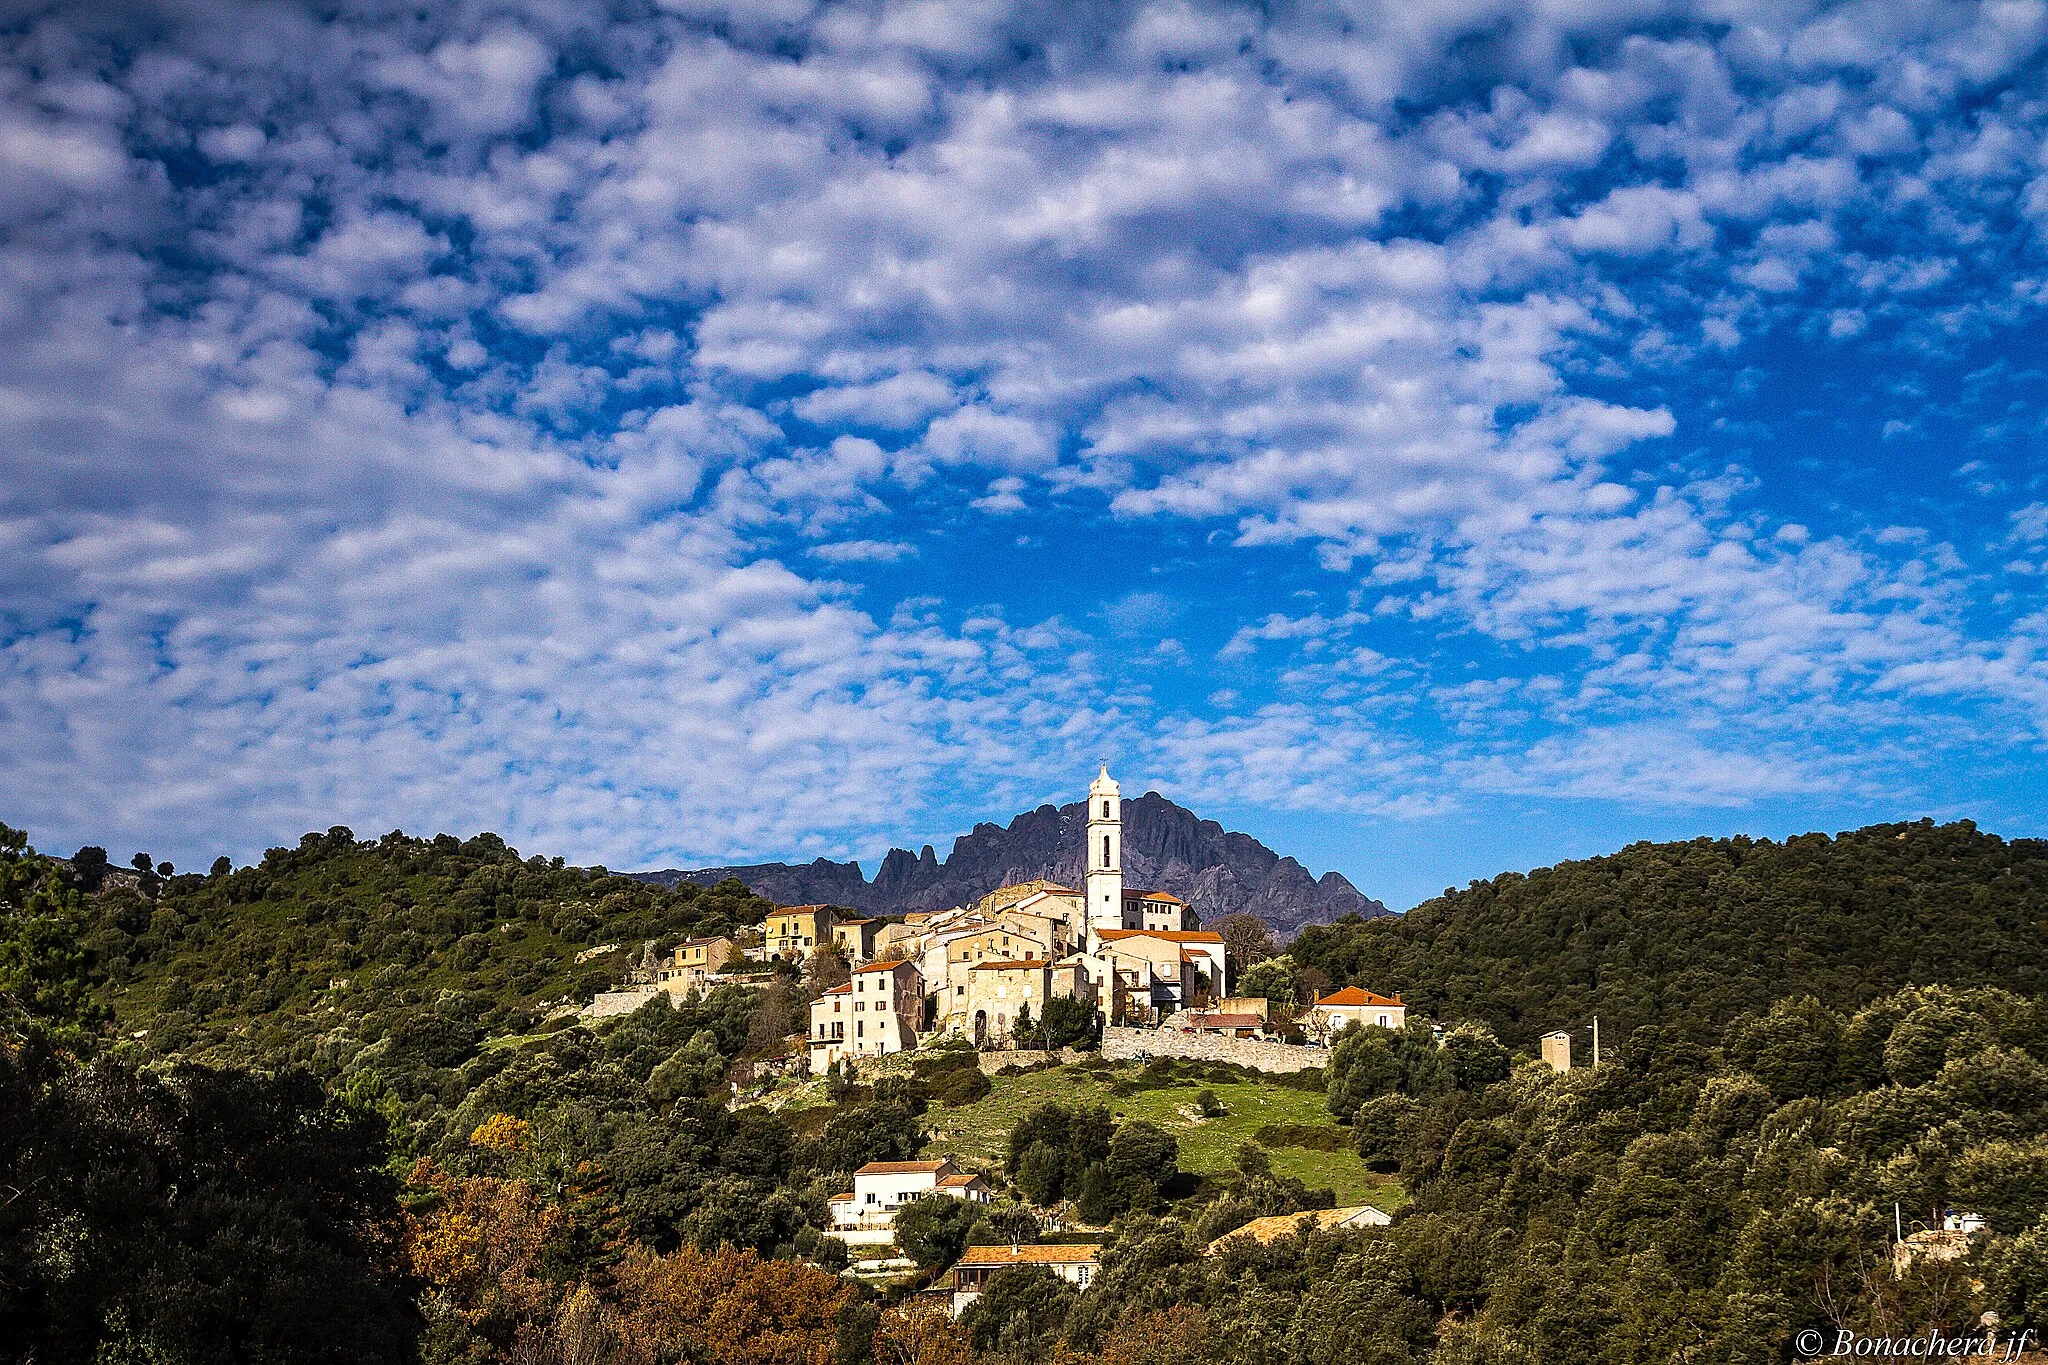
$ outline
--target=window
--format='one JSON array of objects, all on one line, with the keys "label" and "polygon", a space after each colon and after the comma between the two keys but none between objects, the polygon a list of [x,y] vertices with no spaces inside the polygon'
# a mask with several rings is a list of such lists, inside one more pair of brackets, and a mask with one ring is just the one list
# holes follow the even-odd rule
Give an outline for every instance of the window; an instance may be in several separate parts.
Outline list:
[{"label": "window", "polygon": [[1111,837],[1105,833],[1102,843],[1102,865],[1105,869],[1111,866]]},{"label": "window", "polygon": [[855,1034],[856,1038],[864,1037],[864,1021],[856,1021],[856,1030]]},{"label": "window", "polygon": [[1111,818],[1111,802],[1106,798],[1103,803],[1103,818],[1107,819]]}]

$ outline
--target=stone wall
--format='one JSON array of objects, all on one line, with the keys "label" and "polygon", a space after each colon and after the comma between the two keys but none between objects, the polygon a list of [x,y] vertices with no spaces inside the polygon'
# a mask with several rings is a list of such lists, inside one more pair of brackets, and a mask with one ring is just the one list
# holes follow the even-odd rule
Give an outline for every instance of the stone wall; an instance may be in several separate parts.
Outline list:
[{"label": "stone wall", "polygon": [[1155,1029],[1113,1027],[1104,1030],[1101,1048],[1103,1055],[1114,1060],[1134,1060],[1141,1051],[1151,1057],[1171,1057],[1195,1060],[1221,1061],[1273,1073],[1291,1073],[1326,1065],[1330,1055],[1324,1048]]},{"label": "stone wall", "polygon": [[1085,1060],[1086,1055],[1068,1046],[1055,1053],[1049,1053],[1039,1050],[994,1050],[980,1052],[978,1061],[979,1067],[985,1074],[995,1074],[1007,1066],[1031,1067],[1048,1060],[1055,1060],[1067,1064],[1075,1064]]},{"label": "stone wall", "polygon": [[[641,986],[626,989],[600,993],[580,1013],[583,1018],[594,1019],[629,1014],[651,999],[664,994],[658,986]],[[669,1003],[674,1003],[671,997]]]}]

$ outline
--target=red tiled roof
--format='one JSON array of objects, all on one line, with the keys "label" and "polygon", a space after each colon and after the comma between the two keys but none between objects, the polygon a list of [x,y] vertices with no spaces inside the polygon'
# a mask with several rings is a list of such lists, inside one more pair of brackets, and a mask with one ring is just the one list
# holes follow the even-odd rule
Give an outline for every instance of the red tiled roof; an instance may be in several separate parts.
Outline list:
[{"label": "red tiled roof", "polygon": [[951,1166],[950,1159],[889,1162],[870,1162],[856,1170],[855,1175],[872,1175],[933,1173]]},{"label": "red tiled roof", "polygon": [[1223,940],[1220,934],[1208,931],[1126,930],[1101,930],[1098,936],[1110,941],[1133,937],[1147,937],[1175,943],[1200,943],[1222,945]]},{"label": "red tiled roof", "polygon": [[940,1187],[956,1188],[969,1186],[983,1178],[977,1174],[967,1173],[961,1173],[945,1177],[937,1182]]},{"label": "red tiled roof", "polygon": [[991,961],[977,964],[971,969],[975,971],[986,970],[1031,969],[1045,968],[1048,964],[1047,960],[1039,959],[1023,959],[1019,960]]},{"label": "red tiled roof", "polygon": [[823,993],[826,995],[832,995],[846,993],[850,993],[852,988],[850,983],[842,983],[842,984],[829,988]]},{"label": "red tiled roof", "polygon": [[1380,1005],[1399,1006],[1402,1002],[1398,994],[1390,998],[1356,987],[1347,987],[1317,1000],[1317,1006],[1357,1006]]},{"label": "red tiled roof", "polygon": [[880,961],[856,969],[856,973],[869,972],[884,972],[891,971],[907,962],[906,957]]},{"label": "red tiled roof", "polygon": [[1068,1264],[1080,1262],[1094,1263],[1099,1259],[1100,1244],[1076,1244],[1070,1245],[975,1246],[967,1248],[956,1265],[973,1266],[1031,1264]]}]

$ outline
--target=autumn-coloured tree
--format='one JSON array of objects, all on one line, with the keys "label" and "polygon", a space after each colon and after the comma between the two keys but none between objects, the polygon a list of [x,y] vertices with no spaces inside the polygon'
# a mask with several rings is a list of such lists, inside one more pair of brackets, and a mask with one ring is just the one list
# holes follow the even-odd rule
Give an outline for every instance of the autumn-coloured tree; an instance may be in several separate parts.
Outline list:
[{"label": "autumn-coloured tree", "polygon": [[468,1139],[471,1145],[487,1151],[508,1154],[522,1150],[528,1142],[532,1126],[527,1122],[503,1113],[495,1113],[472,1131]]},{"label": "autumn-coloured tree", "polygon": [[409,1183],[416,1202],[407,1213],[406,1253],[414,1274],[423,1282],[429,1319],[449,1318],[488,1343],[502,1359],[521,1339],[539,1331],[554,1318],[561,1287],[542,1276],[541,1262],[550,1244],[569,1235],[573,1220],[560,1206],[544,1201],[528,1182],[487,1177],[455,1177],[424,1158],[414,1168]]},{"label": "autumn-coloured tree", "polygon": [[1151,1312],[1124,1319],[1105,1336],[1099,1355],[1100,1365],[1177,1365],[1206,1358],[1208,1331],[1207,1316],[1199,1306],[1183,1305],[1161,1312]]},{"label": "autumn-coloured tree", "polygon": [[764,1259],[752,1251],[723,1246],[706,1254],[688,1246],[668,1257],[636,1252],[621,1263],[614,1273],[615,1297],[622,1315],[622,1334],[634,1348],[660,1359],[716,1360],[723,1365],[833,1365],[840,1311],[857,1292],[834,1275],[801,1263]]},{"label": "autumn-coloured tree", "polygon": [[915,1303],[898,1306],[884,1313],[873,1339],[874,1365],[968,1365],[971,1355],[965,1335],[951,1316],[940,1308]]}]

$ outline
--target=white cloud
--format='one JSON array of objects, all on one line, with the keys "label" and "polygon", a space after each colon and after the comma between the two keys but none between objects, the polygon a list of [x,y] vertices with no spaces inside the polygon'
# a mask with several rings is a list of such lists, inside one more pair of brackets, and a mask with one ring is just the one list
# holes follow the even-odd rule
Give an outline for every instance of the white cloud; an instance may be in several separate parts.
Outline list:
[{"label": "white cloud", "polygon": [[[1146,4],[1049,29],[1027,9],[885,1],[866,7],[684,5],[600,28],[557,6],[265,12],[197,4],[131,34],[118,10],[62,12],[4,40],[0,102],[0,578],[8,602],[0,700],[16,818],[201,836],[209,808],[290,824],[469,821],[610,859],[848,849],[877,830],[872,791],[948,771],[1005,772],[1108,736],[1205,799],[1400,815],[1502,787],[1507,748],[1535,737],[1527,780],[1545,791],[1686,804],[1811,789],[1793,734],[1878,751],[1898,696],[1957,698],[2021,736],[2039,734],[2039,641],[1974,600],[1972,570],[1939,542],[1867,531],[1907,511],[1789,525],[1754,481],[1701,455],[1672,389],[1722,385],[1746,342],[1800,321],[1809,344],[1904,356],[2033,317],[2042,297],[1999,273],[2040,245],[2040,7],[1668,12],[1425,4],[1336,13]],[[1255,556],[1312,555],[1361,599],[1321,609],[1244,597],[1202,646],[1154,590],[1066,580],[1066,617],[1213,651],[1235,676],[1204,721],[1107,681],[1061,617],[1014,628],[986,601],[855,608],[858,568],[912,557],[923,530],[1029,511],[1051,575],[1093,517],[1192,523],[1215,582]],[[1439,654],[1444,640],[1530,659],[1524,686],[1476,687]],[[2031,507],[1987,539],[2042,540]],[[987,806],[1013,791],[990,776],[953,799]],[[1403,725],[1454,730],[1452,763]],[[1748,736],[1692,728],[1729,714],[1755,720]]]}]

